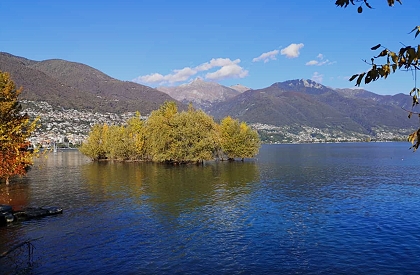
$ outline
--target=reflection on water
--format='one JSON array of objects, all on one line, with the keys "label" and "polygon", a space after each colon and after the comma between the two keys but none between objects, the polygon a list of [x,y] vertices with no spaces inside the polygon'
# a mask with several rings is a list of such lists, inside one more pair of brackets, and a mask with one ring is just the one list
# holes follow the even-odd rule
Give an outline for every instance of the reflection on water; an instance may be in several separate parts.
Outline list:
[{"label": "reflection on water", "polygon": [[[0,203],[10,203],[16,208],[27,206],[57,205],[65,208],[62,215],[19,223],[0,229],[0,253],[23,240],[41,238],[35,244],[35,265],[32,269],[33,274],[273,274],[363,274],[367,273],[386,274],[416,273],[420,264],[420,213],[420,190],[418,186],[420,156],[407,150],[406,144],[393,143],[381,144],[352,144],[271,145],[263,146],[257,159],[244,162],[208,162],[201,166],[171,166],[147,163],[91,162],[76,151],[60,152],[39,160],[28,175],[9,187],[0,185]],[[14,264],[0,260],[0,266],[10,267]],[[24,254],[15,257],[24,259]]]},{"label": "reflection on water", "polygon": [[133,203],[141,204],[145,201],[154,205],[156,212],[161,207],[165,208],[168,214],[178,215],[182,212],[193,210],[201,206],[212,203],[213,197],[216,196],[218,201],[222,199],[228,201],[234,198],[238,193],[247,194],[253,183],[259,181],[258,169],[255,162],[210,162],[200,165],[175,166],[162,164],[143,163],[95,162],[83,166],[81,172],[83,178],[94,196],[118,199],[130,199]]}]

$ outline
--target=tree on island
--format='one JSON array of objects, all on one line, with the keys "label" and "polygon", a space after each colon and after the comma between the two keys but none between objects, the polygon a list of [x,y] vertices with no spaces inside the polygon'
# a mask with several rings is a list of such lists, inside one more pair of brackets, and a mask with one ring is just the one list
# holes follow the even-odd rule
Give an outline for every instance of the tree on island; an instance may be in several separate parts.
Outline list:
[{"label": "tree on island", "polygon": [[150,160],[160,162],[173,162],[177,163],[196,162],[212,159],[217,147],[217,125],[212,118],[200,110],[196,110],[190,105],[187,111],[178,112],[177,107],[175,102],[166,102],[157,110],[152,112],[146,123],[146,134],[147,146]]},{"label": "tree on island", "polygon": [[30,117],[25,113],[22,112],[22,107],[18,100],[18,98],[22,91],[22,89],[17,89],[9,74],[0,71],[0,179],[4,179],[7,185],[9,182],[10,178],[16,175],[24,175],[33,163],[33,151],[27,150],[31,143],[27,140],[35,129],[37,124],[37,120],[31,121]]},{"label": "tree on island", "polygon": [[228,130],[222,125],[217,124],[212,117],[201,110],[195,110],[190,103],[188,110],[179,112],[175,102],[165,102],[159,109],[152,112],[147,120],[142,121],[139,115],[128,120],[126,125],[94,125],[86,141],[82,144],[80,151],[94,160],[106,159],[117,160],[141,160],[157,162],[182,163],[201,162],[219,157],[223,159],[226,155],[230,159],[239,158],[243,159],[253,157],[257,154],[260,146],[260,140],[257,132],[244,123],[228,118],[232,123],[229,129],[229,134],[225,134]]},{"label": "tree on island", "polygon": [[[420,44],[412,46],[405,46],[396,51],[389,49],[381,44],[377,44],[370,49],[379,52],[377,55],[371,58],[370,62],[364,61],[371,66],[371,69],[365,72],[351,76],[350,81],[355,81],[357,87],[363,82],[367,84],[382,78],[386,79],[390,74],[394,73],[398,70],[412,71],[414,76],[414,86],[409,93],[412,98],[412,106],[411,110],[406,110],[408,113],[408,118],[411,118],[414,114],[420,117],[420,112],[414,112],[414,107],[419,106],[420,89],[416,84],[417,71],[420,69]],[[336,0],[335,4],[337,6],[346,8],[349,4],[356,5],[355,3],[361,3],[357,10],[359,14],[363,12],[363,5],[372,10],[372,7],[367,0]],[[420,145],[420,128],[408,136],[408,141],[412,143],[413,150],[416,151]],[[420,33],[420,25],[411,29],[410,33],[414,33],[415,39]],[[387,0],[388,5],[391,7],[397,2],[402,4],[401,0]],[[378,64],[376,60],[381,60],[382,64]]]},{"label": "tree on island", "polygon": [[221,148],[223,153],[227,156],[230,161],[236,158],[240,158],[242,159],[255,156],[258,152],[260,145],[260,140],[258,135],[256,131],[252,130],[247,124],[238,120],[232,118],[228,116],[221,121]]}]

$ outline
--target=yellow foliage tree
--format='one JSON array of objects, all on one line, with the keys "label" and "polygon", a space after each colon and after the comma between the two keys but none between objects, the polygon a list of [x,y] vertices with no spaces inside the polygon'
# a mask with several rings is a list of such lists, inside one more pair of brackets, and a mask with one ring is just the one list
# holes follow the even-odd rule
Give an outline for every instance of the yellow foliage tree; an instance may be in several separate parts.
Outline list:
[{"label": "yellow foliage tree", "polygon": [[89,134],[87,139],[82,145],[79,150],[84,154],[94,160],[105,159],[106,157],[105,142],[106,138],[104,138],[108,130],[108,125],[104,124],[104,125],[95,124],[92,128]]},{"label": "yellow foliage tree", "polygon": [[241,122],[228,116],[221,121],[220,129],[221,135],[221,148],[223,152],[229,158],[227,159],[241,158],[241,159],[254,157],[258,152],[261,145],[259,137],[256,131],[251,129],[245,122]]},{"label": "yellow foliage tree", "polygon": [[22,105],[17,101],[22,89],[17,89],[9,74],[0,71],[0,177],[8,184],[11,177],[17,175],[24,175],[33,163],[33,151],[27,150],[30,145],[28,139],[37,126],[37,120],[31,121],[30,117],[25,113],[22,112]]},{"label": "yellow foliage tree", "polygon": [[127,121],[126,125],[94,125],[86,141],[82,144],[80,151],[95,160],[103,159],[120,160],[148,160],[158,162],[181,163],[200,162],[213,159],[218,155],[225,154],[231,159],[252,157],[257,154],[260,146],[260,140],[257,132],[251,129],[246,123],[242,123],[229,117],[222,121],[221,126],[216,123],[211,116],[200,110],[196,110],[190,105],[187,111],[178,112],[176,102],[166,102],[157,110],[153,111],[146,121],[142,121],[139,113]]},{"label": "yellow foliage tree", "polygon": [[175,128],[173,123],[174,119],[178,112],[177,106],[175,102],[165,102],[159,109],[152,112],[146,122],[145,125],[147,153],[149,159],[153,161],[161,162],[166,161],[170,161],[171,157],[169,153],[174,142],[174,130]]},{"label": "yellow foliage tree", "polygon": [[145,129],[143,121],[141,120],[141,116],[139,112],[137,112],[135,117],[131,118],[127,121],[127,132],[128,138],[131,142],[130,145],[133,149],[131,153],[133,159],[144,159],[146,154],[146,142]]}]

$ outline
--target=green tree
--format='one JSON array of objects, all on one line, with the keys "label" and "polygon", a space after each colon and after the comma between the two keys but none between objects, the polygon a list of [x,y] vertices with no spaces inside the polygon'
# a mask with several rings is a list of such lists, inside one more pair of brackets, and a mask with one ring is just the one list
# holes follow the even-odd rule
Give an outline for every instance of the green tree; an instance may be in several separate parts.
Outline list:
[{"label": "green tree", "polygon": [[[356,82],[355,86],[359,86],[362,82],[366,84],[370,83],[382,78],[385,79],[391,74],[399,70],[408,70],[414,72],[414,86],[409,93],[412,98],[412,106],[411,110],[407,110],[409,119],[415,114],[420,117],[420,112],[414,112],[414,107],[419,106],[420,89],[416,86],[417,81],[416,80],[417,72],[420,68],[420,44],[411,46],[405,46],[397,50],[392,50],[380,44],[376,44],[370,50],[379,51],[377,55],[371,58],[370,62],[364,61],[371,66],[370,70],[359,74],[355,74],[348,80]],[[346,8],[350,3],[353,4],[360,2],[361,4],[358,8],[359,13],[363,12],[363,5],[369,8],[373,7],[365,0],[337,0],[335,5]],[[420,128],[408,136],[408,141],[412,143],[412,149],[417,150],[420,145]],[[409,32],[415,34],[416,38],[420,33],[420,26],[416,26]],[[403,3],[399,0],[387,0],[388,5],[391,7],[397,2],[401,4]]]},{"label": "green tree", "polygon": [[176,162],[198,162],[213,159],[214,157],[217,146],[217,125],[211,117],[200,110],[196,110],[190,105],[188,110],[177,114],[174,118],[173,123],[173,143],[170,147],[170,158]]},{"label": "green tree", "polygon": [[107,154],[106,151],[106,139],[105,137],[108,131],[108,125],[104,124],[103,125],[97,124],[92,127],[92,128],[88,136],[87,140],[83,143],[79,149],[83,154],[89,157],[94,160],[105,159]]},{"label": "green tree", "polygon": [[175,102],[167,102],[151,114],[146,123],[146,137],[147,151],[153,161],[163,162],[163,161],[180,163],[191,162],[197,162],[212,159],[217,146],[217,125],[212,118],[200,110],[196,110],[190,105],[188,111],[183,111],[179,113]]},{"label": "green tree", "polygon": [[135,116],[136,117],[130,118],[127,122],[127,134],[130,141],[130,145],[132,148],[131,154],[131,158],[139,160],[145,158],[146,150],[146,140],[144,123],[141,119],[141,115],[138,111]]},{"label": "green tree", "polygon": [[0,178],[4,179],[8,185],[10,177],[17,175],[24,175],[32,164],[34,152],[27,149],[31,143],[28,140],[37,125],[37,119],[31,121],[30,117],[25,112],[23,114],[21,104],[17,101],[22,89],[17,89],[9,74],[0,71]]},{"label": "green tree", "polygon": [[174,141],[174,118],[178,112],[177,106],[175,102],[165,102],[159,109],[152,112],[147,120],[145,124],[146,142],[146,150],[148,159],[154,161],[161,162],[171,160],[170,151],[171,146]]},{"label": "green tree", "polygon": [[125,125],[109,125],[105,124],[101,125],[94,125],[91,130],[86,141],[81,146],[80,151],[94,160],[104,159],[117,160],[140,160],[144,158],[145,152],[145,135],[143,123],[138,112],[135,117],[129,119]]},{"label": "green tree", "polygon": [[106,145],[104,149],[108,159],[117,160],[126,160],[130,158],[132,154],[131,155],[130,148],[133,148],[132,141],[129,137],[128,132],[124,126],[112,125],[108,127],[107,135],[104,138],[104,140]]},{"label": "green tree", "polygon": [[229,117],[222,121],[222,125],[218,125],[211,116],[200,110],[196,110],[190,105],[187,111],[178,112],[176,102],[166,102],[157,110],[153,111],[146,121],[142,121],[139,113],[127,121],[126,125],[95,125],[90,132],[87,140],[82,144],[80,151],[94,160],[105,159],[128,160],[148,160],[158,162],[182,163],[197,162],[214,159],[223,150],[229,159],[253,157],[257,154],[260,146],[260,140],[258,134],[247,125]]},{"label": "green tree", "polygon": [[228,158],[232,160],[236,158],[241,158],[241,159],[253,157],[258,153],[261,143],[257,132],[253,130],[245,123],[232,118],[228,116],[221,121],[220,129],[221,137],[221,147],[222,151]]}]

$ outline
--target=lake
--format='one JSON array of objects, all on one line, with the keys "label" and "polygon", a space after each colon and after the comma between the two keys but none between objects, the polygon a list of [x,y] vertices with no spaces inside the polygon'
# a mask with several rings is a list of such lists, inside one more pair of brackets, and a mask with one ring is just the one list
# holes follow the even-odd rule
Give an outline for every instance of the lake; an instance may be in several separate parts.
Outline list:
[{"label": "lake", "polygon": [[11,254],[10,258],[0,259],[0,273],[11,274],[17,270],[31,274],[420,274],[420,154],[408,150],[410,143],[345,143],[341,144],[311,144],[263,145],[256,159],[234,162],[207,162],[201,166],[171,166],[160,164],[142,163],[92,162],[77,151],[66,151],[48,154],[47,158],[37,160],[33,169],[16,183],[10,186],[0,185],[0,203],[12,204],[16,208],[27,206],[62,206],[64,214],[0,227],[0,253],[26,240],[34,239],[33,266],[24,270],[28,252],[23,248]]}]

